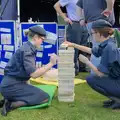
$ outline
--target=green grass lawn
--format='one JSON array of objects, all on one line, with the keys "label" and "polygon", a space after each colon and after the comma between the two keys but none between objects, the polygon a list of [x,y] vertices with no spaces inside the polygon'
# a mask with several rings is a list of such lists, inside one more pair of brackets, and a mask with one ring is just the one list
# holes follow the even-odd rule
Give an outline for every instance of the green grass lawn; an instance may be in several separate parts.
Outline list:
[{"label": "green grass lawn", "polygon": [[[57,94],[57,90],[55,96],[50,107],[42,109],[22,110],[15,110],[9,113],[7,117],[2,117],[0,114],[0,120],[120,120],[120,110],[118,110],[106,109],[102,107],[102,103],[105,99],[106,100],[108,99],[106,98],[92,90],[87,84],[81,84],[75,86],[75,101],[72,103],[62,103],[58,102]],[[81,73],[78,77],[85,79],[86,73]],[[1,95],[0,97],[1,99]]]}]

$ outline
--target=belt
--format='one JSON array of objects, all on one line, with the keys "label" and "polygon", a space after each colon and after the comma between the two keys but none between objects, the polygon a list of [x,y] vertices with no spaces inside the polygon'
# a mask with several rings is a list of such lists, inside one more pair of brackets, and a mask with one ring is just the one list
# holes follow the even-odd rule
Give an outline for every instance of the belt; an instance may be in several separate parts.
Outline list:
[{"label": "belt", "polygon": [[79,23],[79,21],[73,21],[71,22]]},{"label": "belt", "polygon": [[95,20],[93,21],[86,21],[86,23],[89,23],[97,21]]}]

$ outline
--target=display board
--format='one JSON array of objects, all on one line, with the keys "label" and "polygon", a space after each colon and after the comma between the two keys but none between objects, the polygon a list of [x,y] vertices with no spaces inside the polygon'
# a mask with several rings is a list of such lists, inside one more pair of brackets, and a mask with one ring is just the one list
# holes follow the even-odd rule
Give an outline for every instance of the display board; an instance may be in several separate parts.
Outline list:
[{"label": "display board", "polygon": [[1,81],[4,74],[4,69],[7,63],[15,51],[16,38],[15,37],[15,22],[13,21],[0,21],[0,81]]}]

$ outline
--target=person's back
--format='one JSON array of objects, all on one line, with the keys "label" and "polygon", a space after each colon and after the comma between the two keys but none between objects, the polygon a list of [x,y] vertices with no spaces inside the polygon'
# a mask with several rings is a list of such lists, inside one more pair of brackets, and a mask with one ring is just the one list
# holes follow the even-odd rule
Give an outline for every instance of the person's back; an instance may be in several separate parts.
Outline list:
[{"label": "person's back", "polygon": [[[5,75],[9,75],[14,76],[20,78],[22,78],[28,80],[30,77],[27,73],[25,69],[25,63],[24,59],[26,55],[32,55],[35,59],[36,52],[35,54],[36,50],[35,48],[29,41],[26,43],[21,47],[17,50],[10,60],[5,68]],[[33,63],[34,65],[36,64],[34,63]]]},{"label": "person's back", "polygon": [[85,16],[84,14],[86,22],[90,22],[95,21],[99,19],[103,19],[108,21],[112,24],[114,24],[115,20],[114,15],[114,10],[113,13],[108,17],[107,17],[102,14],[101,14],[107,7],[107,5],[106,0],[79,0],[77,4],[77,5],[83,9],[84,9],[84,12]]}]

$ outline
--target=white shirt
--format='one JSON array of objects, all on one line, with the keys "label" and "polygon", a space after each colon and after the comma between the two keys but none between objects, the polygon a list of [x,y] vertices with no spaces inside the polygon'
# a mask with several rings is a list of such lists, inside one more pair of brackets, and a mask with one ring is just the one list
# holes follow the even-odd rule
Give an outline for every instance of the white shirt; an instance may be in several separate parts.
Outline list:
[{"label": "white shirt", "polygon": [[76,5],[78,0],[59,0],[59,2],[62,7],[66,6],[66,7],[68,18],[72,20],[73,21],[79,21],[80,20],[80,16],[78,16],[76,10],[77,12],[77,5]]}]

